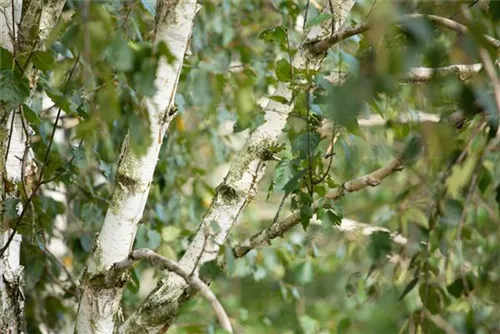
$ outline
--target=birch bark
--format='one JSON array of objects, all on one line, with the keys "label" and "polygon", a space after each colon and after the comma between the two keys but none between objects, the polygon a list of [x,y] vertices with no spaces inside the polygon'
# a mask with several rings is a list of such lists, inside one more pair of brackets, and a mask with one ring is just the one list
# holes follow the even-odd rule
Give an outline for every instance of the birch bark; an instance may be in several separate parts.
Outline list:
[{"label": "birch bark", "polygon": [[[223,182],[218,187],[210,207],[205,214],[194,238],[179,263],[183,270],[197,274],[203,264],[215,259],[231,228],[236,222],[239,215],[248,203],[255,196],[257,182],[262,178],[267,163],[266,158],[269,148],[275,144],[286,122],[288,115],[293,108],[293,101],[288,104],[270,100],[265,109],[265,122],[252,132],[246,143],[231,165],[230,169]],[[177,310],[186,298],[187,283],[179,276],[172,273],[163,279],[135,313],[131,315],[119,329],[120,333],[154,333],[166,330],[175,317]],[[313,27],[307,34],[306,38],[292,61],[293,67],[301,69],[319,69],[325,57],[326,53],[316,54],[310,51],[310,42],[324,37],[332,32],[331,21],[324,25]],[[334,21],[334,32],[339,31],[355,1],[337,0],[332,2]],[[274,95],[285,97],[288,101],[292,100],[292,89],[288,83],[280,83]],[[330,11],[329,1],[325,1],[325,11]],[[213,224],[219,225],[215,230]]]},{"label": "birch bark", "polygon": [[171,109],[186,50],[189,40],[197,7],[196,1],[186,0],[162,0],[157,2],[155,44],[165,42],[176,59],[171,65],[164,58],[159,62],[155,82],[157,90],[154,97],[145,101],[149,118],[152,143],[143,156],[135,155],[130,146],[130,132],[124,142],[116,178],[115,190],[100,233],[95,243],[92,257],[82,284],[83,289],[79,307],[75,331],[79,333],[113,333],[125,278],[124,276],[111,286],[107,286],[99,279],[114,263],[126,259],[132,248],[138,226],[146,203],[164,134],[175,114]]}]

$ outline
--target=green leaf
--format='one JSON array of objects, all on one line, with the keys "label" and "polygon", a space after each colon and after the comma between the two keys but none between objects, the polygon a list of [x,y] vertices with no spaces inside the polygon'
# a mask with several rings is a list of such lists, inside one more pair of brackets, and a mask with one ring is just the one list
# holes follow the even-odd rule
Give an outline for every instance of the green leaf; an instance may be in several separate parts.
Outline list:
[{"label": "green leaf", "polygon": [[331,226],[340,226],[340,225],[342,221],[342,216],[331,210],[326,210],[324,215],[323,218],[323,223],[327,224]]},{"label": "green leaf", "polygon": [[442,297],[438,289],[434,286],[428,284],[426,285],[420,285],[419,292],[420,298],[424,306],[430,313],[435,314],[439,313],[443,306]]},{"label": "green leaf", "polygon": [[134,89],[140,94],[146,97],[151,97],[155,94],[156,90],[155,82],[156,70],[156,63],[154,59],[148,58],[143,58],[141,68],[140,66],[140,71],[134,73],[133,80],[134,85]]},{"label": "green leaf", "polygon": [[55,104],[58,107],[70,115],[74,115],[76,114],[76,110],[72,109],[71,104],[67,96],[64,95],[60,92],[51,87],[49,83],[44,80],[40,79],[42,80],[39,80],[39,85],[42,90],[46,93]]},{"label": "green leaf", "polygon": [[299,153],[300,158],[306,158],[309,152],[312,156],[321,139],[319,132],[311,132],[309,133],[305,132],[300,134],[291,142],[292,150],[293,154]]},{"label": "green leaf", "polygon": [[113,83],[114,82],[110,80],[105,83],[97,92],[97,102],[99,106],[99,116],[104,120],[110,125],[120,117],[120,107],[118,99]]},{"label": "green leaf", "polygon": [[138,155],[142,155],[146,153],[147,149],[151,144],[152,140],[149,127],[149,120],[144,117],[140,117],[134,113],[129,116],[128,122],[130,131],[130,135],[129,137],[132,150]]},{"label": "green leaf", "polygon": [[182,231],[178,228],[173,226],[167,226],[162,229],[161,237],[162,236],[163,241],[168,242],[169,242],[173,241],[177,239],[181,232]]},{"label": "green leaf", "polygon": [[406,295],[414,289],[417,284],[420,278],[416,277],[414,279],[407,284],[404,290],[401,294],[398,300],[402,300]]},{"label": "green leaf", "polygon": [[27,120],[30,125],[34,125],[36,126],[40,124],[40,119],[37,113],[28,106],[29,105],[24,104],[23,107],[24,116],[25,116]]},{"label": "green leaf", "polygon": [[402,156],[405,163],[405,164],[410,165],[414,163],[415,163],[419,156],[422,151],[423,144],[421,139],[420,136],[412,136],[407,138],[405,147]]},{"label": "green leaf", "polygon": [[298,265],[295,269],[295,281],[299,283],[304,285],[312,282],[314,278],[314,273],[312,261],[308,260],[302,264]]},{"label": "green leaf", "polygon": [[464,278],[460,277],[454,280],[451,284],[446,287],[446,289],[452,296],[456,298],[460,298],[463,294],[463,296],[467,296],[468,292],[472,291],[474,287],[472,277],[466,275],[467,289],[464,283]]},{"label": "green leaf", "polygon": [[378,261],[384,258],[388,254],[389,254],[392,249],[392,243],[390,234],[384,231],[377,231],[372,233],[370,237],[370,244],[368,248],[369,254],[373,261]]},{"label": "green leaf", "polygon": [[224,251],[226,262],[226,267],[229,274],[232,275],[234,272],[236,267],[235,264],[235,258],[231,247],[225,247]]},{"label": "green leaf", "polygon": [[164,41],[162,41],[158,44],[157,49],[157,55],[160,56],[164,56],[169,64],[173,64],[176,60],[176,58],[174,54],[172,53],[167,45]]},{"label": "green leaf", "polygon": [[133,267],[130,271],[131,277],[131,279],[127,285],[127,287],[131,292],[135,294],[135,293],[139,292],[140,286],[140,279],[139,274],[137,269]]},{"label": "green leaf", "polygon": [[287,60],[283,58],[276,63],[276,68],[275,73],[278,79],[279,80],[285,82],[291,82],[292,80],[291,64]]},{"label": "green leaf", "polygon": [[53,58],[52,52],[48,51],[35,51],[32,58],[33,63],[36,68],[44,72],[50,70],[54,67],[55,61],[54,56]]},{"label": "green leaf", "polygon": [[85,155],[85,150],[81,147],[77,147],[73,149],[73,155],[74,157],[72,163],[76,168],[81,169],[86,167],[87,165],[87,163]]},{"label": "green leaf", "polygon": [[313,211],[311,205],[312,204],[303,204],[300,209],[300,213],[301,223],[304,229],[305,231],[309,225],[310,219],[311,219],[313,215]]},{"label": "green leaf", "polygon": [[128,72],[132,70],[134,66],[134,52],[128,43],[125,37],[122,33],[117,33],[114,38],[109,47],[109,59],[111,63],[115,66],[118,71]]},{"label": "green leaf", "polygon": [[0,70],[0,105],[4,105],[6,110],[10,110],[15,108],[22,103],[28,98],[30,92],[28,80],[23,76],[21,76],[19,72],[15,70]]},{"label": "green leaf", "polygon": [[260,39],[264,40],[266,43],[277,42],[280,44],[286,44],[287,40],[287,35],[286,30],[283,26],[279,26],[274,28],[268,29],[265,30],[260,33],[259,38]]},{"label": "green leaf", "polygon": [[0,70],[14,70],[14,61],[12,55],[8,50],[1,47],[0,48]]},{"label": "green leaf", "polygon": [[269,97],[269,99],[283,104],[288,104],[289,102],[285,97],[281,96],[273,96]]},{"label": "green leaf", "polygon": [[7,197],[4,204],[4,208],[3,209],[5,210],[4,215],[5,219],[12,221],[13,220],[17,219],[19,216],[17,208],[18,202],[19,204],[19,198]]},{"label": "green leaf", "polygon": [[216,260],[212,260],[203,264],[200,269],[200,277],[207,277],[212,279],[212,280],[218,277],[222,272],[219,266],[218,265]]},{"label": "green leaf", "polygon": [[500,2],[498,1],[490,1],[489,4],[489,12],[492,19],[497,21],[500,20]]},{"label": "green leaf", "polygon": [[297,189],[298,189],[300,182],[301,178],[304,176],[307,171],[307,169],[303,169],[303,170],[299,172],[291,179],[288,182],[283,188],[283,189],[285,192],[286,193],[291,193]]},{"label": "green leaf", "polygon": [[312,27],[320,24],[324,22],[333,18],[333,15],[329,13],[321,13],[306,23],[306,29],[308,29]]},{"label": "green leaf", "polygon": [[350,319],[351,318],[343,318],[338,324],[337,329],[337,333],[340,334],[345,334],[349,333],[349,329],[351,328],[352,322]]},{"label": "green leaf", "polygon": [[278,191],[282,191],[289,181],[293,179],[297,175],[298,171],[294,161],[287,158],[283,158],[276,166],[274,172],[274,189]]},{"label": "green leaf", "polygon": [[147,247],[151,249],[155,249],[160,245],[161,241],[161,236],[156,230],[150,229],[147,232],[148,245]]}]

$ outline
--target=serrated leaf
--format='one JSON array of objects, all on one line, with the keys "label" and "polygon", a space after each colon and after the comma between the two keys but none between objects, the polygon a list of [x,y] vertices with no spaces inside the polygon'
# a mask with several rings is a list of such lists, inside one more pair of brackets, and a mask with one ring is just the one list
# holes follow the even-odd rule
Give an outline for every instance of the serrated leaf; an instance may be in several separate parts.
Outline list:
[{"label": "serrated leaf", "polygon": [[77,147],[73,149],[73,154],[74,158],[73,159],[72,164],[79,169],[85,168],[87,164],[86,160],[85,153],[84,149],[81,147]]},{"label": "serrated leaf", "polygon": [[28,98],[30,92],[28,80],[17,71],[15,70],[0,70],[0,105],[3,104],[6,110],[10,110],[15,108],[22,103]]},{"label": "serrated leaf", "polygon": [[283,158],[276,166],[274,172],[274,189],[278,191],[284,190],[285,185],[297,175],[298,171],[296,166],[294,162],[287,158]]},{"label": "serrated leaf", "polygon": [[276,63],[276,67],[275,72],[277,79],[284,82],[291,82],[292,80],[291,64],[285,59],[283,58]]},{"label": "serrated leaf", "polygon": [[54,57],[50,51],[35,51],[32,57],[32,61],[34,66],[38,69],[44,72],[50,70],[54,67],[55,61]]},{"label": "serrated leaf", "polygon": [[300,183],[300,181],[303,176],[307,171],[307,169],[303,169],[294,176],[283,188],[283,189],[285,192],[286,193],[291,193],[297,189]]},{"label": "serrated leaf", "polygon": [[313,154],[319,143],[321,139],[319,132],[315,132],[309,133],[305,132],[300,134],[292,140],[291,144],[292,148],[292,152],[295,154],[298,153],[301,158],[307,157],[309,153]]},{"label": "serrated leaf", "polygon": [[14,68],[14,61],[11,52],[8,51],[8,50],[1,47],[0,48],[0,70],[13,70]]}]

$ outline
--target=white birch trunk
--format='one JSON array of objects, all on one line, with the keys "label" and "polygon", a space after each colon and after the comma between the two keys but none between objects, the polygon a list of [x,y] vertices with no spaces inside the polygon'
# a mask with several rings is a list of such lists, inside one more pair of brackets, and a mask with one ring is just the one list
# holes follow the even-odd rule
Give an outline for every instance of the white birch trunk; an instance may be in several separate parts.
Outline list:
[{"label": "white birch trunk", "polygon": [[124,281],[116,282],[115,286],[104,286],[104,284],[96,284],[96,279],[115,263],[124,260],[131,251],[137,230],[147,199],[165,131],[174,115],[170,110],[173,103],[178,81],[189,40],[197,7],[196,1],[188,0],[173,1],[167,0],[159,0],[157,7],[157,25],[155,43],[165,42],[177,60],[169,65],[164,58],[160,62],[155,83],[157,91],[154,97],[145,101],[149,117],[152,143],[143,156],[138,156],[131,151],[129,133],[123,145],[113,197],[107,212],[103,226],[94,246],[94,253],[88,267],[79,308],[75,332],[82,333],[113,333]]},{"label": "white birch trunk", "polygon": [[[17,183],[24,181],[26,186],[25,191],[30,191],[33,180],[36,174],[36,167],[33,163],[33,152],[27,146],[29,126],[20,113],[22,109],[12,111],[2,111],[5,123],[0,126],[0,177],[2,189],[2,200],[20,197],[18,192]],[[22,238],[17,232],[0,260],[0,333],[24,333],[24,297],[22,289],[23,281],[23,267],[20,263],[20,254]],[[25,33],[24,28],[38,27],[41,33],[36,36],[42,47],[46,38],[55,25],[66,0],[57,0],[45,3],[40,0],[34,0],[29,4],[42,9],[40,16],[30,14],[37,11],[27,12],[22,25],[19,24],[22,14],[23,0],[0,0],[0,46],[13,53],[26,51],[18,45],[16,50],[15,46],[18,42],[19,37]],[[13,231],[3,216],[0,225],[0,249],[6,244]],[[27,66],[26,76],[36,73]],[[33,75],[32,86],[32,94],[37,78]],[[16,208],[19,214],[23,209],[20,203]],[[8,190],[2,180],[7,181],[10,185]]]},{"label": "white birch trunk", "polygon": [[[22,276],[23,268],[20,264],[21,235],[16,234],[0,260],[0,333],[24,333],[24,297],[22,293]],[[3,110],[5,123],[1,125],[1,154],[0,183],[2,187],[2,202],[15,194],[6,191],[6,187],[3,181],[5,178],[10,184],[21,181],[21,161],[14,158],[16,154],[22,158],[26,139],[23,133],[19,115],[9,111]],[[17,35],[17,25],[20,21],[22,6],[22,0],[0,2],[0,46],[12,52],[14,51],[14,41]],[[3,216],[0,225],[0,250],[5,245],[12,232]],[[7,153],[7,148],[11,131],[10,145]],[[12,123],[12,117],[14,117],[14,123]]]},{"label": "white birch trunk", "polygon": [[[196,235],[179,263],[183,270],[197,274],[199,269],[203,264],[215,259],[231,228],[236,222],[239,215],[248,203],[256,195],[256,185],[263,175],[267,164],[266,156],[270,147],[275,144],[286,122],[288,115],[293,108],[293,101],[289,104],[284,104],[271,99],[265,109],[265,122],[252,132],[245,145],[233,162],[231,167],[225,179],[218,188],[210,207],[205,214]],[[182,295],[188,287],[184,279],[172,273],[163,279],[142,305],[119,329],[119,333],[155,333],[167,328],[174,318],[178,308],[182,302]],[[316,26],[308,32],[307,37],[292,61],[294,67],[302,69],[319,69],[326,54],[315,55],[309,50],[308,42],[327,35],[331,33],[331,26],[329,22],[323,26]],[[347,0],[332,1],[334,11],[335,23],[334,28],[337,32],[345,20],[355,1]],[[292,91],[288,83],[280,83],[274,95],[284,97],[289,101],[292,97]],[[218,225],[217,230],[211,227],[214,223]]]}]

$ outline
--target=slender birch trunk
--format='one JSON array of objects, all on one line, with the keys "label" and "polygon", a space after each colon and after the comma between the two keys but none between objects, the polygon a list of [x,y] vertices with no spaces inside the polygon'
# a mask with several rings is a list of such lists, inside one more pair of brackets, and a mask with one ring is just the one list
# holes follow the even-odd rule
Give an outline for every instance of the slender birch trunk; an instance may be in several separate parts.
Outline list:
[{"label": "slender birch trunk", "polygon": [[[24,302],[22,294],[22,276],[23,268],[20,264],[20,257],[21,235],[15,235],[12,241],[0,259],[0,333],[24,333]],[[11,191],[7,190],[7,186],[20,180],[21,166],[17,163],[13,163],[13,151],[23,151],[24,143],[16,121],[19,117],[9,110],[1,110],[0,135],[0,152],[1,156],[0,175],[2,210],[0,225],[0,249],[4,247],[6,242],[13,232],[5,218],[5,205],[8,198],[14,195]],[[0,3],[0,46],[13,53],[15,48],[14,41],[17,36],[17,25],[21,19],[22,1],[18,0],[13,2]]]},{"label": "slender birch trunk", "polygon": [[157,91],[154,97],[145,101],[149,117],[152,143],[143,156],[135,155],[130,146],[130,133],[125,137],[117,173],[114,194],[106,215],[103,226],[94,246],[94,251],[82,284],[82,296],[80,302],[75,331],[79,333],[113,333],[122,292],[127,277],[122,277],[110,286],[105,284],[99,279],[114,263],[124,260],[131,251],[138,226],[146,203],[164,134],[175,114],[172,107],[184,56],[189,42],[197,6],[196,0],[158,0],[156,12],[156,29],[155,44],[164,41],[176,59],[172,64],[168,64],[164,58],[160,61],[155,82]]},{"label": "slender birch trunk", "polygon": [[[203,264],[215,259],[231,228],[236,222],[239,215],[248,203],[256,194],[256,185],[263,175],[267,163],[266,159],[269,148],[275,144],[286,122],[288,115],[293,108],[293,103],[285,104],[271,100],[265,108],[265,123],[253,131],[242,150],[235,159],[224,181],[219,185],[210,207],[205,214],[196,235],[179,263],[183,270],[197,274],[199,269]],[[171,273],[162,280],[141,306],[119,329],[120,333],[154,333],[166,330],[175,318],[178,309],[185,299],[187,286],[186,282],[178,275]],[[292,61],[292,65],[296,68],[319,69],[324,59],[326,54],[315,55],[309,48],[309,42],[325,36],[332,32],[331,23],[323,26],[317,26],[309,31],[305,40]],[[338,31],[345,20],[355,1],[336,0],[332,2],[334,18],[334,31]],[[290,101],[292,97],[292,90],[288,83],[280,83],[274,95],[283,97]],[[217,231],[211,227],[214,222],[218,225]],[[325,10],[329,10],[327,0]]]},{"label": "slender birch trunk", "polygon": [[[11,229],[11,222],[4,212],[7,201],[15,201],[21,198],[17,184],[23,182],[25,187],[24,191],[28,192],[36,173],[36,167],[33,163],[33,153],[29,148],[28,140],[29,126],[23,116],[22,106],[14,110],[1,110],[0,139],[0,184],[2,203],[2,213],[0,219],[0,249],[4,248],[12,234],[12,238],[0,260],[0,333],[25,333],[24,319],[23,267],[20,263],[20,255],[22,236]],[[64,5],[65,0],[58,0],[46,3],[41,0],[36,0],[23,3],[23,0],[0,1],[0,46],[15,55],[19,52],[26,52],[36,40],[40,48],[48,35],[55,25]],[[32,94],[35,92],[36,74],[29,64],[25,64],[25,73],[30,79]],[[16,206],[18,213],[23,209],[20,201]],[[37,30],[39,34],[31,35]],[[24,21],[20,25],[22,16]]]}]

